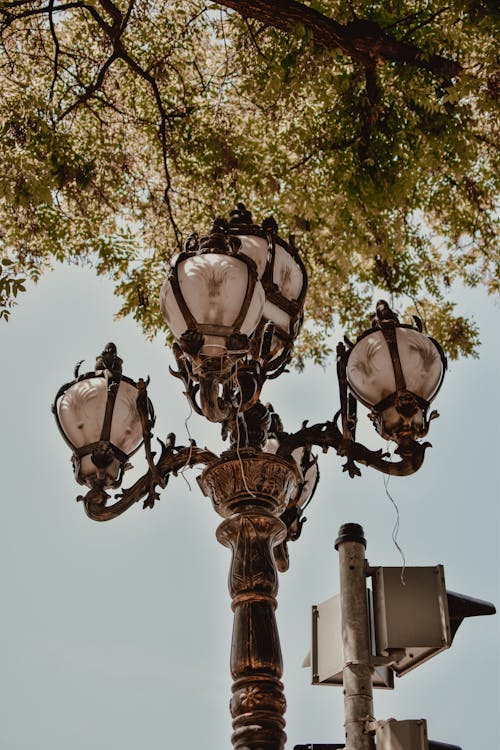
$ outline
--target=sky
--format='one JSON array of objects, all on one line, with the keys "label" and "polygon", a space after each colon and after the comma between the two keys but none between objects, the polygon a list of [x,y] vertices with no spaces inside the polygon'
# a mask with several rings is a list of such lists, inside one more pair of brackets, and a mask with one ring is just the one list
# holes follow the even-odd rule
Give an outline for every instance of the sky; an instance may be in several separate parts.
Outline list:
[{"label": "sky", "polygon": [[[84,358],[81,373],[93,369],[95,357],[111,339],[124,361],[124,373],[134,379],[151,375],[150,396],[157,412],[156,436],[176,432],[177,444],[188,444],[189,435],[216,452],[223,449],[216,426],[191,413],[179,380],[168,375],[173,359],[160,337],[149,343],[132,320],[113,320],[119,304],[109,280],[96,277],[91,269],[59,266],[25,294],[7,324],[1,324],[2,459],[1,592],[3,607],[0,629],[3,652],[0,691],[0,745],[3,750],[147,750],[231,747],[229,654],[232,620],[227,582],[230,553],[214,539],[219,518],[196,484],[197,468],[170,480],[154,510],[143,510],[139,503],[113,522],[94,523],[75,499],[82,489],[73,480],[69,450],[59,435],[49,407],[60,385],[71,380],[75,363]],[[408,565],[444,565],[447,589],[499,604],[499,321],[499,309],[479,290],[460,293],[460,313],[473,315],[481,329],[480,359],[452,363],[434,405],[442,416],[432,422],[424,467],[413,477],[391,478],[387,488],[399,510],[399,543]],[[297,744],[343,742],[343,705],[341,688],[311,685],[310,671],[300,666],[310,647],[311,607],[338,593],[338,555],[333,546],[341,523],[362,523],[367,541],[367,557],[371,565],[401,566],[401,556],[391,537],[397,515],[380,474],[367,468],[354,480],[342,472],[340,458],[331,452],[319,457],[321,478],[300,539],[290,545],[290,570],[281,576],[277,615],[285,667],[287,750]],[[464,620],[450,648],[398,680],[393,691],[374,690],[375,718],[427,719],[429,738],[463,747],[499,748],[499,619],[495,616]],[[262,399],[272,401],[289,432],[300,428],[302,421],[330,420],[339,407],[334,366],[308,366],[304,373],[287,373],[264,387]],[[376,448],[378,439],[368,421],[357,436]],[[139,473],[146,467],[139,453],[132,459]]]}]

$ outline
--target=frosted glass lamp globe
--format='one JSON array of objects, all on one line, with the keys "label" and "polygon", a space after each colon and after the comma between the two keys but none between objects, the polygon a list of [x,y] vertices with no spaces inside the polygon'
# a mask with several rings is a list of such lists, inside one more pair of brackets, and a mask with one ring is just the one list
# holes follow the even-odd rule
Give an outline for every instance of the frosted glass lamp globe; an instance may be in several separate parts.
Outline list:
[{"label": "frosted glass lamp globe", "polygon": [[349,387],[359,401],[372,410],[371,416],[379,433],[386,439],[393,439],[400,443],[402,439],[420,437],[427,433],[426,414],[427,408],[438,392],[443,379],[446,362],[440,347],[433,339],[412,327],[382,321],[381,326],[363,334],[348,355],[346,373]]},{"label": "frosted glass lamp globe", "polygon": [[56,397],[54,411],[59,428],[66,442],[73,450],[73,461],[77,482],[91,487],[99,486],[105,488],[118,486],[129,458],[141,445],[143,435],[141,421],[137,406],[138,387],[133,380],[104,369],[82,376],[62,389]]},{"label": "frosted glass lamp globe", "polygon": [[[204,358],[211,357],[222,357],[232,351],[237,352],[248,347],[247,339],[253,334],[262,316],[265,299],[264,291],[253,264],[243,258],[225,253],[212,252],[200,254],[181,254],[163,285],[160,294],[160,308],[163,316],[174,336],[186,353]],[[189,347],[190,338],[194,345]]]}]

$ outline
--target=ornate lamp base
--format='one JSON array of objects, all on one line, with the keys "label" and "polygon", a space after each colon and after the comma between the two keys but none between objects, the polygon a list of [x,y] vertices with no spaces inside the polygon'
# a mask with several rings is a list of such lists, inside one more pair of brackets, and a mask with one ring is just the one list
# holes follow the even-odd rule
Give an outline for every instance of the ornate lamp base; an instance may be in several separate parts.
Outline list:
[{"label": "ornate lamp base", "polygon": [[231,671],[233,679],[233,695],[230,706],[233,719],[232,743],[236,750],[282,750],[286,741],[284,716],[286,705],[282,681],[282,658],[275,615],[278,580],[273,548],[284,541],[287,532],[285,524],[279,519],[298,484],[297,469],[292,463],[268,453],[242,451],[240,456],[231,455],[212,464],[201,475],[199,482],[204,494],[211,498],[214,508],[224,519],[217,531],[217,540],[232,550],[232,559],[229,576],[229,587],[234,615],[231,654]]}]

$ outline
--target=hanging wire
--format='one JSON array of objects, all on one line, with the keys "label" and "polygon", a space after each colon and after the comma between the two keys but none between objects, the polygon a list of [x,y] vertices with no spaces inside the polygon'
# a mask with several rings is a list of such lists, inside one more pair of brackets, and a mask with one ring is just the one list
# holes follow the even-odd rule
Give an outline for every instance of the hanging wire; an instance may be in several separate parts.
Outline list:
[{"label": "hanging wire", "polygon": [[244,487],[251,497],[255,498],[257,497],[254,492],[252,492],[248,486],[243,463],[240,452],[240,444],[241,438],[239,417],[241,410],[243,395],[239,386],[237,378],[239,361],[237,361],[235,369],[231,377],[233,387],[239,391],[240,397],[236,413],[236,450],[240,465]]},{"label": "hanging wire", "polygon": [[[239,387],[238,378],[238,368],[240,361],[239,355],[246,354],[246,350],[233,351],[229,354],[225,345],[211,344],[212,347],[216,347],[222,350],[220,357],[220,366],[219,370],[221,376],[228,375],[231,384],[235,392],[239,392],[239,402],[237,406],[236,417],[236,451],[240,465],[244,487],[251,497],[258,497],[249,488],[240,451],[241,443],[241,434],[239,418],[243,400],[243,395]],[[188,436],[190,440],[190,451],[186,462],[180,471],[191,492],[191,486],[184,474],[190,463],[192,455],[193,442],[189,428],[188,423],[193,413],[192,405],[190,403],[190,411],[185,421],[185,425]],[[203,365],[203,360],[198,364],[193,364],[193,373],[198,374],[202,373]],[[188,390],[191,383],[191,375],[187,367],[187,384]]]},{"label": "hanging wire", "polygon": [[[238,369],[240,362],[240,355],[244,355],[249,352],[245,349],[228,352],[226,346],[212,343],[211,347],[221,349],[219,373],[221,377],[228,376],[229,381],[235,392],[239,392],[239,402],[237,406],[235,424],[236,422],[236,451],[240,465],[244,487],[251,497],[257,498],[256,494],[251,491],[248,485],[245,473],[244,466],[240,451],[241,443],[241,434],[239,418],[243,401],[243,395],[239,387],[238,378]],[[185,421],[186,429],[191,442],[191,450],[186,463],[180,471],[191,490],[188,480],[184,476],[184,472],[190,462],[193,443],[189,429],[188,422],[192,415],[193,410],[190,404],[190,412]],[[203,370],[203,360],[197,364],[193,363],[192,368],[194,374],[202,374]],[[188,375],[188,390],[191,379],[189,369],[186,367]]]},{"label": "hanging wire", "polygon": [[[211,343],[210,348],[217,348],[221,349],[219,374],[221,377],[227,375],[231,380],[234,372],[234,367],[238,365],[240,361],[240,355],[244,355],[249,352],[245,349],[227,351],[226,345]],[[203,360],[198,363],[199,364],[192,363],[192,369],[195,374],[203,374]],[[187,355],[183,354],[183,358],[185,359]],[[223,367],[225,361],[227,362]]]},{"label": "hanging wire", "polygon": [[404,587],[406,584],[404,578],[406,566],[406,558],[403,550],[398,541],[398,536],[400,528],[400,514],[398,506],[393,497],[389,491],[388,487],[391,475],[385,474],[383,476],[383,481],[386,495],[394,507],[396,518],[392,531],[392,540],[402,559],[403,565],[401,571],[401,583]]},{"label": "hanging wire", "polygon": [[[189,427],[189,422],[193,415],[193,408],[191,403],[188,398],[189,412],[187,416],[184,421],[185,428],[189,439],[190,444],[190,448],[186,462],[178,472],[182,477],[186,483],[188,487],[190,492],[193,490],[189,481],[185,475],[186,470],[190,467],[191,458],[192,458],[193,443],[194,443]],[[187,372],[187,387],[189,392],[191,381],[190,373],[188,368],[186,368]]]}]

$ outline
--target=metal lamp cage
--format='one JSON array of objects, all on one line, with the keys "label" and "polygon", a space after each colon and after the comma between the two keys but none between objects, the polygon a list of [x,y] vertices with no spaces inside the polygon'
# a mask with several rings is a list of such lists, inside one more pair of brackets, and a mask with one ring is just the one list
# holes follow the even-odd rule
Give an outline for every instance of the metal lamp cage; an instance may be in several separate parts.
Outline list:
[{"label": "metal lamp cage", "polygon": [[[209,234],[201,238],[194,234],[187,240],[184,251],[174,261],[160,295],[162,313],[171,329],[176,327],[169,295],[173,296],[186,330],[179,334],[179,324],[173,333],[185,355],[203,369],[214,369],[216,357],[207,344],[207,337],[220,337],[220,359],[229,358],[226,367],[236,360],[257,361],[268,377],[276,377],[290,359],[294,341],[302,325],[304,301],[307,289],[307,275],[305,267],[292,243],[288,243],[277,235],[277,225],[273,218],[266,219],[261,226],[254,224],[250,212],[240,203],[228,222],[224,219],[217,218]],[[207,254],[229,258],[245,263],[247,270],[247,288],[240,308],[229,325],[222,325],[220,321],[204,322],[191,311],[192,304],[183,292],[180,276],[184,263],[189,260],[194,268],[198,262],[201,267]],[[262,294],[262,307],[253,326],[249,326],[249,312],[252,306],[257,310],[255,298]]]},{"label": "metal lamp cage", "polygon": [[[414,315],[415,325],[400,323],[396,314],[391,311],[386,302],[380,301],[377,305],[377,317],[373,319],[372,328],[363,332],[347,353],[346,372],[348,385],[355,398],[371,410],[370,417],[374,423],[376,430],[386,439],[392,439],[400,442],[396,431],[385,423],[384,413],[393,406],[412,433],[412,438],[424,436],[427,432],[430,420],[438,414],[434,412],[428,417],[427,412],[430,405],[440,390],[447,367],[447,359],[439,343],[433,338],[422,332],[423,327],[421,319]],[[376,402],[367,398],[353,381],[349,368],[359,344],[364,342],[369,336],[381,335],[387,347],[395,383],[395,390]],[[412,331],[412,338],[419,340],[421,336],[422,348],[431,344],[434,352],[439,357],[440,367],[439,376],[430,389],[430,394],[427,399],[415,389],[408,389],[405,374],[405,364],[402,360],[397,333],[399,331]],[[423,421],[411,422],[420,409]]]},{"label": "metal lamp cage", "polygon": [[[137,404],[141,390],[135,381],[117,371],[113,371],[103,368],[80,375],[70,382],[63,385],[56,394],[52,407],[58,428],[64,440],[72,451],[72,461],[77,483],[91,487],[119,487],[130,458],[143,445],[143,427]],[[79,446],[69,437],[62,423],[60,413],[61,405],[72,389],[79,384],[86,383],[90,385],[93,380],[106,383],[106,399],[98,439]],[[111,440],[116,406],[121,399],[120,388],[123,384],[135,390],[133,405],[129,404],[128,414],[135,423],[137,443],[132,449],[124,451]],[[152,403],[146,395],[146,407],[149,426],[153,426],[155,418]],[[82,471],[82,462],[89,456],[95,472]],[[94,403],[93,408],[100,407]],[[85,427],[85,421],[80,424]],[[120,436],[118,442],[124,436]]]},{"label": "metal lamp cage", "polygon": [[[256,328],[247,319],[252,317],[251,307],[259,306],[258,295],[262,297],[256,324],[260,317],[260,310],[263,306],[263,295],[254,262],[245,256],[233,253],[229,244],[226,248],[212,247],[202,252],[187,250],[178,255],[169,272],[167,280],[163,286],[161,294],[161,302],[162,314],[172,329],[172,317],[167,308],[167,295],[170,290],[180,313],[184,321],[185,331],[179,336],[173,331],[183,351],[199,364],[204,359],[220,359],[226,355],[246,354],[249,350],[249,340]],[[179,276],[188,260],[192,269],[198,267],[202,274],[206,267],[208,254],[220,257],[220,265],[230,262],[234,267],[244,265],[246,270],[246,288],[240,305],[229,323],[203,321],[192,311],[193,303],[187,299]],[[206,286],[214,288],[221,282],[217,278],[218,267],[214,264],[211,277],[206,279]],[[210,344],[210,340],[222,340],[218,356],[216,344]],[[209,350],[211,354],[205,353],[204,349]],[[218,278],[224,277],[221,271]]]},{"label": "metal lamp cage", "polygon": [[[278,235],[278,225],[272,217],[266,218],[260,226],[253,223],[251,214],[241,202],[231,214],[228,229],[228,236],[237,238],[241,244],[239,254],[246,255],[254,260],[260,273],[260,279],[266,295],[266,306],[255,337],[260,342],[261,358],[267,358],[265,368],[271,378],[277,376],[282,370],[282,364],[288,362],[293,348],[293,344],[301,328],[303,321],[303,310],[308,284],[307,271],[295,247],[292,235],[287,242]],[[294,291],[288,289],[292,268],[301,279]],[[260,250],[250,245],[250,238],[262,239]],[[273,325],[272,334],[266,338],[269,323]],[[293,261],[293,266],[288,266],[287,261]]]}]

